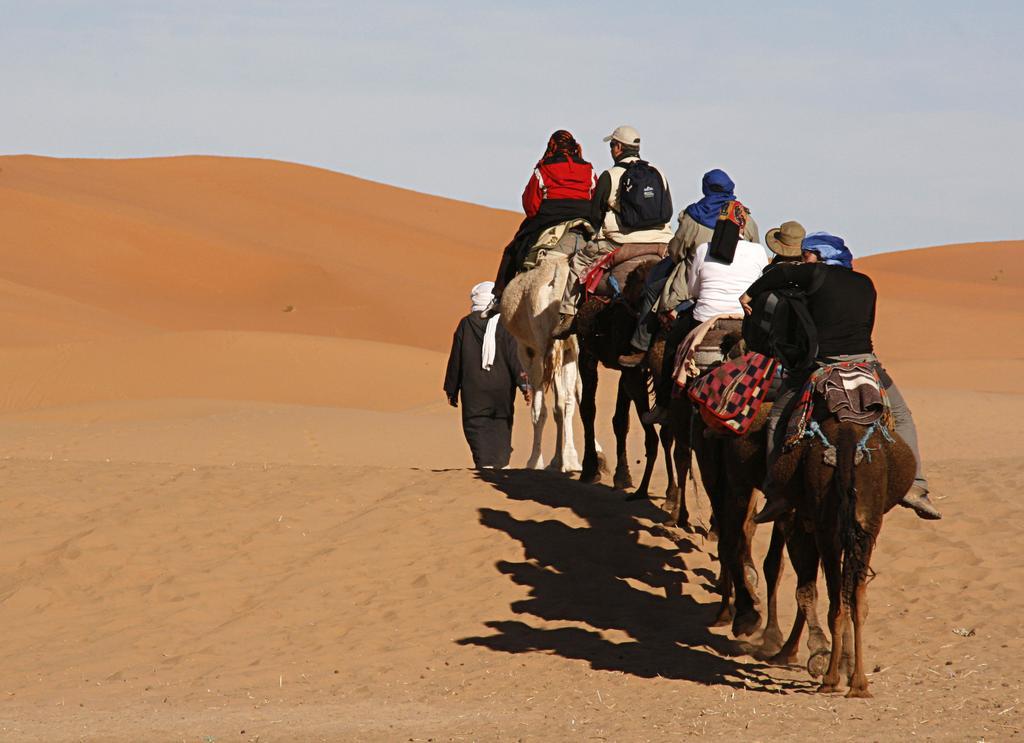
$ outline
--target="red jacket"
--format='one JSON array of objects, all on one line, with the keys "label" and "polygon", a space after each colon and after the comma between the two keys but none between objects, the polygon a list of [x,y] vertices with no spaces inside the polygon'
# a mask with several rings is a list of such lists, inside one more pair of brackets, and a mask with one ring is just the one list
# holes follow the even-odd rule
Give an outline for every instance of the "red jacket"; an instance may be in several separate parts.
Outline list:
[{"label": "red jacket", "polygon": [[573,199],[590,200],[594,189],[595,179],[592,166],[586,161],[569,159],[562,155],[557,155],[539,162],[522,194],[522,202],[525,213],[529,218],[536,215],[544,199]]}]

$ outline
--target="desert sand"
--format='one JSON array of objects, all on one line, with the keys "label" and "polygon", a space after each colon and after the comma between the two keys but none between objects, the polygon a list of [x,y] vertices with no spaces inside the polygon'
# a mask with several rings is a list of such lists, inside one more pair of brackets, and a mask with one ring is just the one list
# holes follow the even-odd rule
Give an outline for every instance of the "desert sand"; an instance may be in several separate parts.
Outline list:
[{"label": "desert sand", "polygon": [[[746,740],[1005,740],[1022,734],[1024,572],[1017,530],[1024,524],[1020,378],[1024,369],[1024,241],[960,245],[877,255],[857,262],[879,285],[878,351],[914,409],[934,495],[945,520],[925,523],[901,508],[888,515],[873,562],[867,642],[874,700],[819,695],[803,667],[774,667],[709,623],[714,611],[715,543],[664,525],[658,503],[626,504],[618,492],[542,471],[473,472],[455,412],[439,392],[451,330],[468,307],[468,287],[490,276],[517,215],[401,190],[318,169],[273,161],[201,157],[107,161],[0,156],[0,504],[5,515],[0,554],[1,740],[193,741],[360,740],[673,740],[700,736]],[[610,373],[604,372],[598,433],[610,445]],[[520,408],[513,465],[523,464],[529,438],[526,408]],[[706,526],[710,508],[690,489],[691,514]],[[784,623],[793,616],[791,570],[783,587]],[[653,491],[666,482],[660,462]]]}]

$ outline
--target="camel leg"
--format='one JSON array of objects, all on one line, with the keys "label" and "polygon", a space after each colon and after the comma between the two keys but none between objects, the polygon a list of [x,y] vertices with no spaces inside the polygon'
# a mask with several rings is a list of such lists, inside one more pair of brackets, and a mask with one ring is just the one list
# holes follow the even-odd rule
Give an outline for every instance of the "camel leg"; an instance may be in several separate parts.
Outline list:
[{"label": "camel leg", "polygon": [[863,664],[863,626],[866,620],[868,611],[866,596],[866,582],[862,579],[856,587],[854,594],[854,604],[852,608],[853,620],[853,639],[855,650],[855,655],[853,671],[849,684],[850,687],[846,697],[868,698],[872,696],[868,688],[868,682]]},{"label": "camel leg", "polygon": [[752,489],[749,484],[734,481],[740,476],[734,471],[731,476],[723,478],[728,500],[726,505],[727,515],[730,521],[729,535],[724,544],[720,538],[719,551],[730,555],[729,565],[734,574],[735,614],[732,630],[734,635],[739,637],[751,634],[760,628],[761,615],[757,608],[756,586],[758,577],[751,554],[751,543],[756,526],[751,519],[751,509],[753,504]]},{"label": "camel leg", "polygon": [[[627,395],[641,420],[641,424],[645,434],[645,466],[640,485],[626,500],[632,500],[645,499],[649,498],[649,485],[657,461],[659,446],[659,436],[656,426],[642,423],[642,416],[649,411],[649,400],[645,372],[640,369],[630,369],[624,371],[620,378]],[[671,460],[669,466],[671,478]],[[627,417],[629,408],[627,403]]]},{"label": "camel leg", "polygon": [[[649,485],[657,461],[659,450],[659,435],[655,426],[642,424],[645,435],[645,468],[640,485],[633,497],[649,497]],[[638,414],[643,415],[649,410],[646,387],[641,379],[640,399],[635,404]],[[668,469],[671,474],[672,468],[671,460],[668,460]]]},{"label": "camel leg", "polygon": [[552,459],[547,468],[549,470],[559,472],[566,472],[564,457],[564,441],[566,433],[565,406],[562,371],[559,359],[561,354],[555,350],[552,357],[554,367],[551,377],[554,402],[553,411],[556,426],[555,447],[555,452]]},{"label": "camel leg", "polygon": [[631,400],[626,387],[625,374],[620,376],[617,392],[615,412],[612,420],[614,433],[616,441],[616,466],[613,481],[613,487],[620,490],[624,490],[633,486],[631,475],[628,462],[627,441]]},{"label": "camel leg", "polygon": [[687,482],[690,475],[690,469],[692,452],[690,438],[690,416],[693,411],[687,401],[677,401],[673,403],[671,414],[674,439],[673,458],[678,479],[678,501],[675,507],[669,509],[670,521],[684,528],[689,526],[688,513],[686,502],[686,492]]},{"label": "camel leg", "polygon": [[575,446],[572,422],[575,415],[578,369],[576,360],[568,355],[568,350],[565,348],[562,367],[556,378],[556,414],[559,424],[559,448],[561,456],[562,471],[567,473],[580,471],[581,467]]},{"label": "camel leg", "polygon": [[831,651],[828,667],[818,691],[828,693],[837,691],[840,679],[840,661],[842,656],[847,615],[846,607],[841,595],[841,577],[840,556],[837,545],[829,545],[823,549],[820,549],[829,597],[828,619],[831,635]]},{"label": "camel leg", "polygon": [[[784,570],[783,552],[785,545],[785,536],[782,524],[777,520],[773,525],[773,529],[769,549],[763,562],[762,569],[765,576],[767,600],[765,628],[761,638],[761,651],[767,653],[783,645],[782,633],[779,623],[777,609],[777,593]],[[786,663],[792,662],[787,659],[778,660]]]},{"label": "camel leg", "polygon": [[773,660],[780,663],[794,663],[797,658],[800,638],[805,624],[809,627],[808,647],[809,651],[808,670],[813,677],[820,677],[825,673],[829,652],[829,644],[817,614],[817,583],[819,555],[813,536],[800,528],[800,523],[793,523],[787,542],[788,552],[796,573],[797,583],[795,594],[797,610],[790,636]]},{"label": "camel leg", "polygon": [[529,469],[544,469],[544,461],[542,450],[543,431],[547,416],[547,405],[545,397],[543,374],[543,359],[536,355],[532,355],[523,360],[527,362],[524,366],[527,370],[530,385],[533,389],[533,398],[531,406],[531,417],[533,428],[533,439],[531,453],[525,466]]},{"label": "camel leg", "polygon": [[712,623],[714,627],[726,626],[730,624],[733,618],[733,609],[732,600],[733,584],[731,575],[723,563],[720,560],[719,569],[719,575],[717,583],[717,587],[721,597],[718,610]]},{"label": "camel leg", "polygon": [[675,477],[675,467],[673,455],[673,444],[675,436],[671,423],[660,427],[658,434],[666,465],[667,483],[665,496],[666,508],[670,510],[678,507],[678,501],[680,496],[678,484]]},{"label": "camel leg", "polygon": [[598,379],[597,359],[588,351],[581,349],[579,356],[579,370],[582,387],[580,402],[580,413],[584,436],[584,456],[580,480],[587,483],[599,483],[601,477],[595,436],[596,398]]}]

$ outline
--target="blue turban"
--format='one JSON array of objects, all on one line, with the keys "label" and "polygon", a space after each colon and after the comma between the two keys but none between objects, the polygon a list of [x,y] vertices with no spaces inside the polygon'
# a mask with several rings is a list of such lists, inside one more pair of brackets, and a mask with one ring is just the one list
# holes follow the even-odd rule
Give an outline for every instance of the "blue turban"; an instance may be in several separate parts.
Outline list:
[{"label": "blue turban", "polygon": [[801,250],[805,252],[812,252],[818,255],[821,261],[826,264],[840,266],[852,270],[853,258],[851,251],[846,247],[843,239],[826,232],[814,232],[806,235],[801,244]]},{"label": "blue turban", "polygon": [[686,207],[684,212],[700,224],[714,230],[722,206],[736,199],[734,192],[735,184],[725,172],[719,169],[714,169],[704,174],[702,182],[702,189],[704,197]]}]

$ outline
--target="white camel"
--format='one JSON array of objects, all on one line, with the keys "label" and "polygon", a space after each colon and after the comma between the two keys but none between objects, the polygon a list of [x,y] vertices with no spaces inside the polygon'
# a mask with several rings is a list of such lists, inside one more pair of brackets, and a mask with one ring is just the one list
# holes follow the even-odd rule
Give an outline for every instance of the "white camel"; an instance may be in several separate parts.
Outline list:
[{"label": "white camel", "polygon": [[551,340],[551,333],[559,319],[559,304],[569,277],[568,255],[542,252],[533,268],[515,277],[503,291],[500,304],[501,318],[507,330],[517,339],[520,358],[534,392],[531,411],[534,430],[532,450],[527,463],[527,468],[544,469],[544,461],[541,449],[543,428],[547,417],[546,392],[554,388],[554,413],[557,430],[557,448],[549,469],[565,472],[579,472],[581,467],[574,441],[572,421],[581,391],[578,363],[579,348],[575,335],[563,341]]}]

